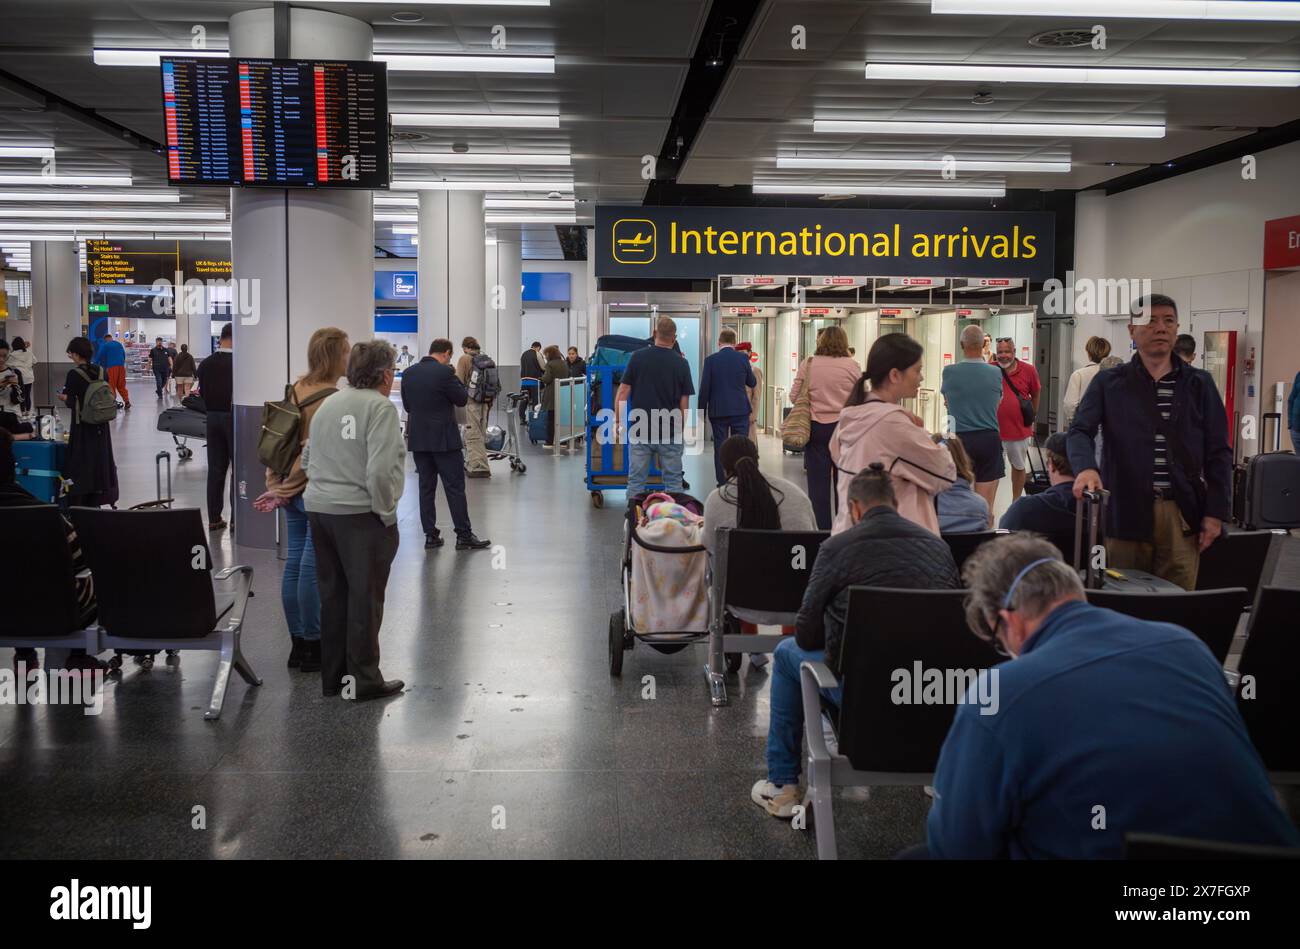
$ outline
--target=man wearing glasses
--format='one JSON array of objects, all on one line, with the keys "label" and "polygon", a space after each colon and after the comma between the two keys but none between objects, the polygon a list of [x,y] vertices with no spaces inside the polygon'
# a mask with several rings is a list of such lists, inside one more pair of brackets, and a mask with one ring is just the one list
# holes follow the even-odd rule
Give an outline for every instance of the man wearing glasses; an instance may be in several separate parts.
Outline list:
[{"label": "man wearing glasses", "polygon": [[1033,365],[1016,358],[1014,338],[1002,337],[996,340],[995,361],[1001,372],[1003,382],[1002,397],[998,407],[998,421],[1001,440],[1011,467],[1012,501],[1016,501],[1022,494],[1026,478],[1028,450],[1033,440],[1033,424],[1038,412],[1041,388],[1039,377]]},{"label": "man wearing glasses", "polygon": [[[1137,350],[1130,363],[1098,372],[1074,415],[1068,438],[1069,461],[1076,474],[1074,496],[1080,499],[1085,490],[1109,489],[1111,497],[1106,527],[1108,566],[1149,571],[1190,591],[1195,589],[1200,556],[1222,532],[1222,522],[1231,516],[1232,453],[1228,440],[1226,411],[1212,377],[1173,355],[1178,329],[1176,303],[1166,295],[1154,294],[1135,303],[1129,331]],[[1099,468],[1093,447],[1099,428],[1104,430],[1106,448]]]},{"label": "man wearing glasses", "polygon": [[1014,659],[988,670],[996,679],[997,712],[990,714],[969,695],[957,710],[936,767],[933,804],[927,820],[929,857],[961,859],[1094,859],[1123,857],[1125,834],[1143,832],[1247,844],[1295,846],[1300,834],[1276,802],[1266,770],[1250,740],[1218,662],[1195,636],[1177,625],[1140,620],[1088,604],[1079,577],[1049,541],[1015,533],[984,544],[965,563],[963,571],[969,590],[965,608],[971,631]]}]

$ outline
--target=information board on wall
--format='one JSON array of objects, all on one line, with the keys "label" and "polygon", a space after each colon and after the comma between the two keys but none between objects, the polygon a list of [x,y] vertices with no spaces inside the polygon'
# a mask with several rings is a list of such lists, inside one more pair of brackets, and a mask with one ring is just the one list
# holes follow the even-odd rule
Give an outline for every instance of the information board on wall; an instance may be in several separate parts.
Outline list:
[{"label": "information board on wall", "polygon": [[180,272],[182,281],[192,279],[229,279],[232,273],[230,243],[221,241],[128,240],[86,239],[87,283],[91,286],[135,285],[147,287],[162,279],[173,285]]},{"label": "information board on wall", "polygon": [[175,185],[199,185],[387,189],[390,175],[386,66],[375,62],[163,57],[161,66],[168,180]]},{"label": "information board on wall", "polygon": [[727,207],[639,207],[601,206],[596,209],[596,276],[603,277],[712,279],[720,274],[879,275],[1047,279],[1053,275],[1055,216],[1050,212],[875,210]]}]

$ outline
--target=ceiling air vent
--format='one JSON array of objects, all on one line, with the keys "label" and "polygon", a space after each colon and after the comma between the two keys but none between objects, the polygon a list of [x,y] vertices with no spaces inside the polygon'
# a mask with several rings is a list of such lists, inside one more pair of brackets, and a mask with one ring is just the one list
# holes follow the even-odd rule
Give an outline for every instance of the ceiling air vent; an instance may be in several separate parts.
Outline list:
[{"label": "ceiling air vent", "polygon": [[1057,49],[1071,49],[1091,46],[1094,38],[1093,32],[1089,29],[1070,28],[1046,31],[1037,34],[1029,38],[1029,45],[1040,48]]}]

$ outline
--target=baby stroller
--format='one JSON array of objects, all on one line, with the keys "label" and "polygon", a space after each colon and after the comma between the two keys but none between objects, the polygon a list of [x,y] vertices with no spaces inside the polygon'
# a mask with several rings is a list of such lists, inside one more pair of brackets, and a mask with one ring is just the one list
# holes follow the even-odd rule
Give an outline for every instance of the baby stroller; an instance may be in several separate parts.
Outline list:
[{"label": "baby stroller", "polygon": [[[611,675],[621,675],[625,651],[632,649],[638,640],[665,654],[675,653],[694,643],[707,641],[709,632],[706,581],[707,551],[700,544],[668,546],[654,543],[647,535],[655,532],[639,525],[643,507],[656,494],[629,498],[625,519],[624,546],[621,567],[624,607],[611,614],[609,625],[609,658]],[[667,582],[669,603],[655,603],[650,600],[652,588],[645,585],[647,572],[661,576]],[[702,503],[689,494],[657,492],[659,499],[671,499],[694,513],[702,514]],[[672,617],[680,622],[680,626],[671,625]]]}]

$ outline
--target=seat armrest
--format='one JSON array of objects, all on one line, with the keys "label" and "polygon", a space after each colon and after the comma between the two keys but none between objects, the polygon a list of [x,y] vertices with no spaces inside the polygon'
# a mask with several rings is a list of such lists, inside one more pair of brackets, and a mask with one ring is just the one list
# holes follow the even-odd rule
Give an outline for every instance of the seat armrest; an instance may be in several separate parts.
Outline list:
[{"label": "seat armrest", "polygon": [[810,758],[814,760],[830,760],[832,756],[826,743],[821,723],[821,713],[820,690],[837,688],[839,682],[829,668],[823,662],[812,662],[804,661],[800,667],[801,692],[805,727],[805,735],[808,745]]},{"label": "seat armrest", "polygon": [[213,574],[213,582],[224,582],[237,576],[239,583],[236,601],[223,628],[226,631],[236,631],[241,628],[251,592],[253,569],[250,565],[234,565],[222,569]]}]

